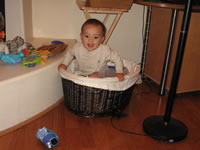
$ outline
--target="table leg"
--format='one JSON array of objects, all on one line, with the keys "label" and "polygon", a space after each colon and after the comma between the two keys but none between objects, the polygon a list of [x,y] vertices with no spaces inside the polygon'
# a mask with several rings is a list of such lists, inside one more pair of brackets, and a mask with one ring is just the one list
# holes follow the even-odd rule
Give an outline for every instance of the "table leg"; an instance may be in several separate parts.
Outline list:
[{"label": "table leg", "polygon": [[86,20],[90,19],[91,17],[88,11],[86,9],[83,11],[85,16]]},{"label": "table leg", "polygon": [[107,33],[104,41],[103,44],[107,44],[108,41],[111,35],[119,20],[122,14],[122,12],[120,13],[118,13],[115,18],[111,26],[108,31],[108,33]]},{"label": "table leg", "polygon": [[144,76],[144,71],[146,59],[146,55],[148,44],[149,35],[150,27],[151,17],[152,11],[152,7],[150,6],[147,7],[146,22],[145,29],[145,33],[143,41],[143,49],[141,63],[141,72],[140,72],[142,76],[143,79]]},{"label": "table leg", "polygon": [[110,16],[110,14],[107,14],[104,19],[103,21],[104,25],[106,24]]},{"label": "table leg", "polygon": [[170,63],[171,54],[173,43],[175,29],[176,25],[177,15],[177,9],[172,9],[172,14],[171,23],[169,35],[168,40],[167,47],[166,51],[165,58],[163,66],[162,77],[161,75],[160,88],[159,93],[162,97],[165,93],[166,83],[167,79],[168,71]]}]

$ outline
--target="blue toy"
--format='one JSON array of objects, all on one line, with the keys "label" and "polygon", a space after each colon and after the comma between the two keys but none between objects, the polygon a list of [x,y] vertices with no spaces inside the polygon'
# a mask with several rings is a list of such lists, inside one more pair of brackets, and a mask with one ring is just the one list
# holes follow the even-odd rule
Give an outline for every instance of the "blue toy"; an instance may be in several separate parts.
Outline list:
[{"label": "blue toy", "polygon": [[36,134],[36,137],[50,149],[51,148],[55,147],[58,143],[58,136],[52,131],[44,127],[43,128],[39,128]]},{"label": "blue toy", "polygon": [[64,44],[64,42],[63,41],[55,40],[50,43],[52,44]]},{"label": "blue toy", "polygon": [[115,70],[115,66],[108,66],[108,69],[112,69]]},{"label": "blue toy", "polygon": [[22,52],[20,52],[16,54],[6,54],[2,52],[1,51],[0,58],[1,60],[6,63],[11,64],[17,64],[21,62],[24,58],[24,53]]}]

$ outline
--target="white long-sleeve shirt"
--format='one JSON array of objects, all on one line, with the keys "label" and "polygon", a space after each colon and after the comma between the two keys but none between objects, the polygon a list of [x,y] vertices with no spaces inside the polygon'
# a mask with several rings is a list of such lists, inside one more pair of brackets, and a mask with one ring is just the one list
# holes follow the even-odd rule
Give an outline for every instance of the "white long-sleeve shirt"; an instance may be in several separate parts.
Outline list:
[{"label": "white long-sleeve shirt", "polygon": [[84,47],[82,43],[78,42],[74,45],[74,47],[68,50],[65,56],[63,64],[67,65],[68,67],[72,60],[72,59],[76,59],[78,63],[78,69],[82,74],[83,75],[89,75],[95,72],[99,72],[102,67],[108,64],[107,63],[107,62],[111,62],[114,63],[116,71],[116,73],[123,73],[123,65],[122,61],[117,52],[109,48],[109,46],[101,44],[97,49],[90,51],[89,51]]}]

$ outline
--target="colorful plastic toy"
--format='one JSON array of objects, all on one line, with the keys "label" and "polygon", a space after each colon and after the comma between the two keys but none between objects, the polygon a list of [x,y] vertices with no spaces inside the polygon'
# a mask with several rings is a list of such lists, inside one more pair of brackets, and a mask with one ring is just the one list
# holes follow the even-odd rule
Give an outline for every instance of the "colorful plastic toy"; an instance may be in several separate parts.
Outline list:
[{"label": "colorful plastic toy", "polygon": [[40,57],[42,56],[36,55],[31,55],[27,57],[22,61],[24,62],[22,62],[24,66],[29,67],[34,67],[40,63],[42,58]]},{"label": "colorful plastic toy", "polygon": [[27,57],[29,55],[29,51],[27,49],[23,49],[22,52],[23,52],[25,57]]},{"label": "colorful plastic toy", "polygon": [[58,137],[54,132],[50,130],[45,127],[38,129],[37,134],[36,132],[36,137],[50,149],[51,148],[55,147],[58,143]]},{"label": "colorful plastic toy", "polygon": [[33,49],[32,54],[39,55],[40,55],[42,59],[41,60],[41,61],[43,64],[46,63],[47,59],[48,61],[48,57],[50,54],[51,53],[47,50],[34,50]]},{"label": "colorful plastic toy", "polygon": [[0,39],[4,39],[5,37],[5,33],[6,32],[2,31],[0,33]]},{"label": "colorful plastic toy", "polygon": [[6,54],[2,52],[1,55],[0,59],[5,63],[12,64],[17,64],[21,62],[22,62],[22,61],[24,58],[24,53],[22,52],[20,52],[16,54],[7,54],[6,56]]},{"label": "colorful plastic toy", "polygon": [[4,29],[5,24],[4,17],[1,11],[0,12],[0,39],[4,39],[5,37],[5,32],[3,31]]},{"label": "colorful plastic toy", "polygon": [[52,44],[64,44],[64,42],[59,40],[55,40],[50,43]]}]

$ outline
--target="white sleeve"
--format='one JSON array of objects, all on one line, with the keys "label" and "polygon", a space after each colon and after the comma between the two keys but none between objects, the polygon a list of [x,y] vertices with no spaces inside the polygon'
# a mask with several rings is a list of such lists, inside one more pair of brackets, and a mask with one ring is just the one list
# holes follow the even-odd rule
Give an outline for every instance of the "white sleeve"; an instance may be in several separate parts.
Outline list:
[{"label": "white sleeve", "polygon": [[117,51],[110,49],[110,61],[114,63],[115,65],[116,73],[123,73],[123,63],[121,58],[117,52]]},{"label": "white sleeve", "polygon": [[68,50],[65,55],[64,58],[63,65],[64,63],[67,67],[69,65],[74,57],[74,53],[75,47],[69,49]]}]

